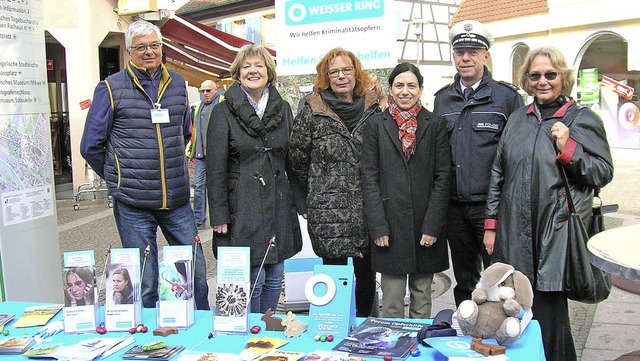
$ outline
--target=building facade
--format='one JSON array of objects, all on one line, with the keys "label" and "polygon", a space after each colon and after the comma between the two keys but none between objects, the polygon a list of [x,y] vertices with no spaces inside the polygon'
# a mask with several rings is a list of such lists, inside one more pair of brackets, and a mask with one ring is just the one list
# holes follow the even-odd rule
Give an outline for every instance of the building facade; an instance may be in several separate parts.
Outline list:
[{"label": "building facade", "polygon": [[[640,149],[640,129],[637,125],[639,116],[637,93],[640,75],[640,3],[617,0],[511,0],[396,0],[397,48],[398,60],[418,63],[425,78],[423,102],[430,109],[434,93],[441,87],[451,82],[455,72],[448,43],[448,26],[465,19],[473,19],[487,23],[495,37],[490,67],[495,79],[513,82],[526,51],[541,45],[554,45],[561,49],[572,64],[578,79],[585,69],[592,73],[594,68],[600,83],[606,77],[633,90],[633,95],[628,99],[613,91],[611,85],[599,86],[597,94],[593,93],[593,83],[577,84],[574,96],[586,106],[599,111],[605,123],[612,147]],[[117,15],[118,0],[72,1],[43,1],[48,58],[52,66],[49,72],[50,96],[56,173],[67,174],[72,180],[74,189],[88,180],[84,159],[78,153],[89,102],[96,84],[106,76],[121,69],[128,60],[123,34],[133,17]],[[218,2],[192,0],[174,13],[246,40],[263,45],[282,53],[288,50],[277,47],[278,24],[275,13],[275,0],[240,1],[236,8],[226,5],[222,12],[212,5]],[[192,86],[206,77],[208,73],[192,74],[184,70]],[[181,72],[179,64],[172,64],[173,70]],[[150,13],[152,20],[156,13]]]},{"label": "building facade", "polygon": [[538,0],[530,1],[464,0],[451,23],[472,19],[486,23],[491,29],[495,37],[495,44],[491,49],[492,71],[495,78],[513,82],[528,50],[544,45],[555,46],[562,51],[575,72],[577,81],[572,94],[583,106],[587,106],[599,113],[603,120],[611,147],[640,150],[640,116],[638,96],[640,77],[640,40],[637,35],[640,31],[640,3],[605,0]]}]

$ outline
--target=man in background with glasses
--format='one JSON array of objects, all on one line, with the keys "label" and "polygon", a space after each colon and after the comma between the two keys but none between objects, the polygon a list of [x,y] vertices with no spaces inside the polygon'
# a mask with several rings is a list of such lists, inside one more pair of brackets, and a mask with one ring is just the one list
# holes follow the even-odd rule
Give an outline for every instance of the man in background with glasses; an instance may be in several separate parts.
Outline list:
[{"label": "man in background with glasses", "polygon": [[[106,181],[113,200],[113,211],[123,248],[140,248],[141,264],[145,264],[144,276],[141,282],[141,295],[144,307],[155,307],[158,297],[158,250],[156,235],[159,226],[170,245],[193,245],[197,230],[193,212],[190,202],[190,187],[187,160],[184,154],[185,146],[191,136],[189,107],[185,79],[178,74],[167,70],[162,63],[162,36],[158,27],[143,20],[131,23],[125,34],[125,43],[131,59],[123,70],[106,78],[97,85],[86,120],[81,146],[81,154],[96,173]],[[194,292],[195,301],[197,309],[209,309],[205,261],[200,244],[196,244]],[[150,250],[145,263],[145,250],[148,246]],[[136,301],[140,296],[134,295]]]},{"label": "man in background with glasses", "polygon": [[449,39],[453,49],[453,59],[457,72],[453,83],[439,90],[435,95],[434,112],[446,118],[452,155],[450,189],[450,199],[447,217],[447,235],[452,255],[453,269],[457,284],[454,289],[454,299],[458,307],[463,300],[471,299],[471,294],[479,280],[482,269],[490,264],[490,259],[484,248],[483,242],[486,201],[492,164],[499,139],[509,116],[514,110],[524,105],[522,97],[517,92],[518,88],[511,84],[493,80],[486,65],[490,58],[489,50],[494,38],[485,25],[473,20],[466,20],[456,24],[450,29]]},{"label": "man in background with glasses", "polygon": [[192,132],[191,139],[187,146],[186,151],[187,157],[195,162],[194,187],[194,215],[198,229],[204,229],[206,226],[206,211],[207,207],[206,186],[206,161],[205,161],[207,130],[211,113],[214,106],[224,100],[224,96],[218,93],[216,83],[212,80],[205,80],[200,86],[199,91],[201,94],[201,101],[196,105],[191,117],[192,121]]}]

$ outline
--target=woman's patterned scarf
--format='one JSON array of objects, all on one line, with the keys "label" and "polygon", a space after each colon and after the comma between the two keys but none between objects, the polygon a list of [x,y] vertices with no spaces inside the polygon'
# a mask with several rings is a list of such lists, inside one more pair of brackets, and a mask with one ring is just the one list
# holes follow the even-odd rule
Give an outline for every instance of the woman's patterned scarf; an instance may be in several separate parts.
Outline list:
[{"label": "woman's patterned scarf", "polygon": [[417,127],[417,116],[422,107],[419,101],[413,107],[406,111],[399,108],[394,100],[392,98],[389,103],[389,111],[399,128],[399,138],[401,142],[405,156],[406,156],[408,160],[415,150],[415,135]]}]

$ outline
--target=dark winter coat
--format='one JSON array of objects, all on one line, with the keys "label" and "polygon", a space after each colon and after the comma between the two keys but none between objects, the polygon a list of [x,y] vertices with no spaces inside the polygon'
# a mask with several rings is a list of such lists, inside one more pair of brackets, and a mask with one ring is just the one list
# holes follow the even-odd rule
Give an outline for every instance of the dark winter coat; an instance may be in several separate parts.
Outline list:
[{"label": "dark winter coat", "polygon": [[483,76],[478,87],[474,92],[469,100],[465,100],[460,91],[460,77],[457,73],[453,83],[437,92],[434,101],[434,113],[446,118],[452,155],[450,191],[451,199],[463,202],[485,202],[490,176],[490,166],[493,161],[497,145],[510,114],[525,104],[514,85],[493,80],[489,71],[485,66]]},{"label": "dark winter coat", "polygon": [[[541,120],[533,104],[519,109],[512,114],[500,142],[492,169],[492,173],[487,202],[487,216],[491,219],[497,219],[497,232],[492,261],[509,263],[528,277],[537,291],[562,291],[567,239],[567,229],[568,211],[565,190],[557,162],[561,163],[568,177],[573,200],[586,225],[590,225],[593,189],[603,187],[613,179],[613,164],[602,120],[591,110],[577,107],[571,99],[550,118]],[[570,138],[561,157],[558,156],[550,129],[559,120],[570,128]]]},{"label": "dark winter coat", "polygon": [[[442,235],[448,204],[450,151],[446,127],[446,120],[423,108],[417,117],[416,144],[415,152],[408,161],[404,155],[398,133],[398,126],[388,110],[374,116],[365,128],[362,160],[363,174],[363,189],[366,217],[371,240],[384,236],[389,236],[389,247],[379,247],[372,242],[371,264],[375,271],[387,274],[434,273],[446,270],[449,267],[447,241]],[[433,246],[427,247],[419,245],[423,234],[439,237]]]},{"label": "dark winter coat", "polygon": [[228,234],[214,234],[214,251],[220,246],[249,246],[251,251],[251,266],[259,266],[263,260],[270,238],[275,235],[275,246],[269,251],[265,264],[271,264],[283,261],[301,250],[302,242],[298,221],[285,168],[287,152],[289,148],[289,138],[293,123],[291,107],[281,97],[274,86],[270,86],[268,103],[262,120],[257,116],[244,91],[235,83],[226,91],[224,101],[216,105],[212,112],[207,133],[206,184],[212,225],[228,224]]},{"label": "dark winter coat", "polygon": [[365,94],[365,102],[363,115],[352,132],[322,98],[319,92],[315,91],[308,96],[304,106],[297,116],[291,140],[289,159],[292,171],[292,178],[300,192],[296,201],[299,213],[308,215],[308,230],[315,255],[328,258],[361,257],[369,251],[369,243],[364,218],[361,185],[361,154],[363,126],[373,114],[379,112],[378,95],[374,89]]}]

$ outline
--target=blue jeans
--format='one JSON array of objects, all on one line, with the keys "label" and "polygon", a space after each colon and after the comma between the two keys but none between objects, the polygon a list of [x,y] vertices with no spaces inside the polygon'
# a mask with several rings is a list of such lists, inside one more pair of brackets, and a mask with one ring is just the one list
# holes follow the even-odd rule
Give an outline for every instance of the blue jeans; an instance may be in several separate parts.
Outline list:
[{"label": "blue jeans", "polygon": [[[153,210],[135,208],[113,199],[113,208],[115,219],[123,248],[139,248],[141,257],[141,268],[144,263],[144,274],[141,284],[143,307],[154,308],[159,298],[158,291],[159,269],[158,261],[157,228],[160,227],[169,245],[193,245],[197,231],[190,203],[171,210]],[[194,296],[197,309],[209,310],[208,297],[208,288],[206,276],[206,267],[201,245],[198,245],[195,263]],[[144,251],[148,244],[151,247],[145,263]]]},{"label": "blue jeans", "polygon": [[206,162],[205,158],[195,159],[194,188],[194,201],[193,207],[196,224],[198,226],[205,225],[207,220],[206,214],[207,208],[206,183]]},{"label": "blue jeans", "polygon": [[256,285],[251,300],[251,313],[266,313],[267,309],[271,308],[272,311],[276,311],[279,299],[281,293],[282,281],[284,270],[284,262],[280,262],[275,264],[265,264],[263,268],[260,272],[259,278],[256,281],[256,277],[258,274],[259,266],[251,266],[251,286],[253,289],[254,282]]}]

